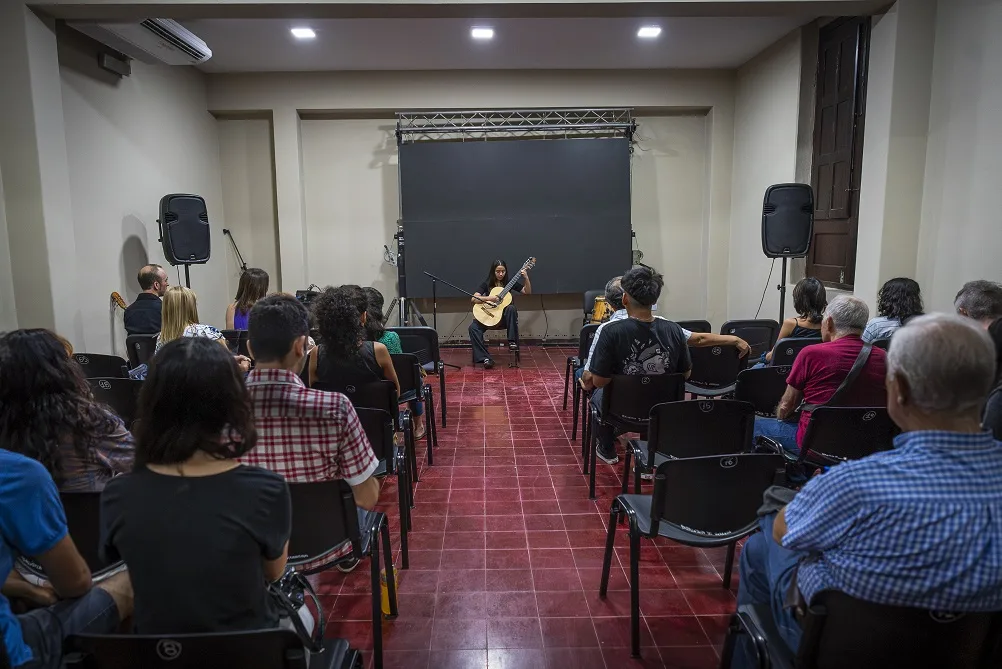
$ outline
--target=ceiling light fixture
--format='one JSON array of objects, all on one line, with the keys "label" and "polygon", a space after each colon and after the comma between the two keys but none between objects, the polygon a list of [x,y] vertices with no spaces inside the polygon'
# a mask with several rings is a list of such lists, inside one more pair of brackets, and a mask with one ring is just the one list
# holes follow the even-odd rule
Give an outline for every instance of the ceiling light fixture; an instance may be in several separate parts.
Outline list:
[{"label": "ceiling light fixture", "polygon": [[295,27],[291,28],[291,32],[294,37],[301,40],[312,39],[316,37],[316,33],[312,28],[306,27]]},{"label": "ceiling light fixture", "polygon": [[662,31],[661,27],[656,25],[652,25],[648,26],[643,26],[638,30],[637,35],[640,38],[650,39],[658,37]]},{"label": "ceiling light fixture", "polygon": [[471,38],[479,40],[491,40],[494,36],[494,32],[493,28],[485,27],[473,27],[471,30]]}]

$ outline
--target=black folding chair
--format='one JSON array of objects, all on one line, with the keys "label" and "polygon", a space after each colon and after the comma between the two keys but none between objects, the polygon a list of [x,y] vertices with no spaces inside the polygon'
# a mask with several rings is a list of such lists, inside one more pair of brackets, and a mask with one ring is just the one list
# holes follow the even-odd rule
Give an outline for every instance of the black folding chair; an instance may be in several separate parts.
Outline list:
[{"label": "black folding chair", "polygon": [[734,399],[751,403],[754,407],[756,413],[764,417],[774,417],[776,408],[787,387],[786,380],[791,370],[791,366],[767,366],[755,369],[746,369],[738,374],[734,395]]},{"label": "black folding chair", "polygon": [[[589,351],[600,324],[585,324],[579,334],[579,347],[577,355],[568,357],[566,362],[565,375],[565,384],[563,402],[563,410],[567,409],[568,392],[573,378],[573,373],[575,369],[584,365],[587,360]],[[573,395],[574,400],[573,404],[572,441],[576,438],[577,415],[580,386],[575,384]]]},{"label": "black folding chair", "polygon": [[738,454],[669,460],[656,467],[653,495],[620,495],[612,503],[599,595],[606,597],[615,536],[620,515],[625,514],[629,522],[630,551],[631,635],[632,657],[640,658],[640,619],[639,588],[640,538],[664,537],[685,545],[703,548],[728,546],[722,586],[729,589],[736,542],[758,529],[757,510],[762,502],[762,495],[783,473],[784,460],[779,454]]},{"label": "black folding chair", "polygon": [[408,542],[408,533],[412,526],[410,509],[414,506],[413,497],[413,488],[410,480],[409,461],[405,448],[396,446],[393,441],[394,428],[392,416],[384,410],[360,407],[356,409],[357,415],[376,456],[380,463],[373,475],[378,476],[393,474],[397,476],[398,502],[400,517],[400,533],[402,568],[409,569]]},{"label": "black folding chair", "polygon": [[725,322],[721,328],[720,333],[736,336],[747,342],[751,349],[749,358],[754,359],[759,357],[766,352],[772,349],[777,340],[781,325],[777,321],[770,319],[752,319],[750,320],[735,320]]},{"label": "black folding chair", "polygon": [[837,591],[824,591],[817,594],[801,622],[803,633],[798,649],[790,649],[783,640],[773,620],[769,605],[741,605],[731,619],[721,656],[721,669],[730,669],[739,634],[747,634],[758,658],[758,667],[785,669],[884,669],[903,666],[912,669],[988,669],[1002,666],[1002,612],[948,612],[879,604],[864,601]]},{"label": "black folding chair", "polygon": [[[658,375],[614,375],[603,389],[601,411],[596,410],[589,402],[589,416],[583,436],[585,447],[590,446],[590,455],[586,450],[583,454],[589,474],[589,498],[595,499],[597,448],[597,441],[592,427],[600,422],[611,426],[620,432],[638,432],[645,436],[651,411],[655,405],[684,399],[684,374],[663,374]],[[587,395],[583,394],[585,401],[589,399]]]},{"label": "black folding chair", "polygon": [[422,375],[420,362],[416,355],[409,353],[402,354],[390,354],[401,390],[398,399],[398,403],[407,403],[420,399],[425,404],[427,453],[427,465],[433,465],[433,448],[438,446],[433,394],[430,385],[425,383]]},{"label": "black folding chair", "polygon": [[798,462],[816,466],[830,466],[851,460],[857,460],[877,452],[891,450],[898,428],[891,419],[885,407],[839,407],[821,406],[813,411],[801,445],[801,450]]},{"label": "black folding chair", "polygon": [[597,290],[593,290],[585,291],[583,295],[583,318],[585,324],[592,318],[594,310],[594,306],[596,298],[605,294],[604,288]]},{"label": "black folding chair", "polygon": [[86,378],[128,378],[128,365],[126,360],[118,356],[102,354],[76,353],[72,356],[82,368]]},{"label": "black folding chair", "polygon": [[689,351],[692,364],[692,372],[685,385],[686,392],[698,397],[718,397],[733,393],[738,374],[746,367],[748,356],[742,357],[736,346],[693,347],[689,346]]},{"label": "black folding chair", "polygon": [[107,405],[122,419],[126,426],[130,428],[135,420],[137,413],[138,398],[143,382],[129,378],[90,378],[88,381],[95,399],[99,402]]},{"label": "black folding chair", "polygon": [[678,325],[684,329],[694,333],[708,333],[712,332],[712,327],[708,320],[686,320],[684,321],[675,321]]},{"label": "black folding chair", "polygon": [[433,327],[404,326],[387,328],[386,330],[396,332],[400,338],[403,352],[415,354],[425,372],[439,376],[442,427],[447,427],[447,401],[446,392],[445,363],[441,360],[438,333]]},{"label": "black folding chair", "polygon": [[627,495],[631,456],[637,460],[634,469],[634,494],[641,494],[641,477],[669,459],[674,459],[751,452],[754,429],[754,408],[750,403],[734,400],[710,400],[668,402],[651,408],[647,440],[631,439],[625,452],[622,488],[622,493]]},{"label": "black folding chair", "polygon": [[156,341],[159,334],[156,333],[152,334],[145,334],[127,335],[126,342],[129,368],[133,369],[137,367],[141,364],[149,364],[155,353]]},{"label": "black folding chair", "polygon": [[[61,492],[60,497],[66,518],[68,530],[80,554],[84,559],[90,570],[94,581],[99,582],[121,570],[125,564],[121,561],[111,563],[104,560],[101,556],[100,492]],[[28,557],[19,556],[18,562],[24,569],[40,578],[46,578],[43,566]]]},{"label": "black folding chair", "polygon": [[878,339],[873,341],[873,345],[874,347],[883,349],[885,352],[889,350],[891,342],[891,337]]},{"label": "black folding chair", "polygon": [[821,343],[821,337],[813,337],[809,338],[785,338],[777,342],[772,351],[772,357],[769,363],[772,366],[791,366],[800,352],[808,346]]},{"label": "black folding chair", "polygon": [[311,654],[294,631],[287,628],[255,631],[169,635],[71,635],[65,642],[64,666],[68,669],[185,669],[218,669],[222,667],[239,667],[267,669],[362,669],[362,662],[359,652],[350,649],[347,641],[342,639],[327,639],[321,653]]},{"label": "black folding chair", "polygon": [[385,513],[367,510],[360,519],[350,486],[343,479],[319,482],[289,484],[292,507],[293,526],[289,544],[288,565],[294,568],[333,555],[347,544],[351,546],[351,552],[331,563],[303,572],[309,574],[325,570],[337,562],[369,557],[371,568],[372,619],[374,643],[373,651],[375,667],[382,668],[382,622],[380,576],[380,539],[382,544],[383,560],[390,606],[390,618],[395,618],[398,614],[395,582],[389,530]]},{"label": "black folding chair", "polygon": [[250,357],[249,349],[247,345],[249,338],[249,332],[246,330],[235,330],[227,329],[221,331],[232,353]]}]

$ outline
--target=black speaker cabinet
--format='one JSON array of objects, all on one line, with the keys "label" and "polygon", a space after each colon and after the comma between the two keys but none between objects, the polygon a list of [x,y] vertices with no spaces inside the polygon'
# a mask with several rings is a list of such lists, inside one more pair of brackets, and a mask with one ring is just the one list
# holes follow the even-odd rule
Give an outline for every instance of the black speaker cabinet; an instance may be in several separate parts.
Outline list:
[{"label": "black speaker cabinet", "polygon": [[762,225],[762,245],[764,254],[770,258],[785,257],[803,257],[807,255],[812,237],[814,216],[814,204],[813,191],[810,185],[797,183],[771,185],[766,191],[764,199]]},{"label": "black speaker cabinet", "polygon": [[161,240],[165,258],[170,265],[189,264],[205,264],[210,258],[210,231],[205,201],[201,196],[185,194],[171,194],[163,197],[160,202],[160,210],[159,219]]}]

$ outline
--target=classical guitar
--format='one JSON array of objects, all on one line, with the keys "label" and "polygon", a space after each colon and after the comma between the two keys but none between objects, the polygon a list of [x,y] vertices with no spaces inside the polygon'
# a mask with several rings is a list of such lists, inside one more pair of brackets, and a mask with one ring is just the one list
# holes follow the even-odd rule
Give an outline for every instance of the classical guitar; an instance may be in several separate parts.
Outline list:
[{"label": "classical guitar", "polygon": [[500,301],[496,306],[486,302],[477,302],[473,308],[473,314],[477,321],[488,327],[493,327],[501,321],[504,309],[512,303],[511,289],[519,280],[521,271],[531,269],[536,264],[536,258],[530,257],[523,265],[520,270],[513,275],[504,287],[497,286],[491,289],[490,296],[497,296]]}]

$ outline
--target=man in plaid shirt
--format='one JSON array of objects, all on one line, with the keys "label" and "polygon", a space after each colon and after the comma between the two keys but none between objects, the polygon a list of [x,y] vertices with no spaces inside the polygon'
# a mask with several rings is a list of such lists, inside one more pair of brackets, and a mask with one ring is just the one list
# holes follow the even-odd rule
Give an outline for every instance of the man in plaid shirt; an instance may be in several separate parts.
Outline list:
[{"label": "man in plaid shirt", "polygon": [[[995,352],[991,340],[977,325],[960,317],[938,314],[916,318],[897,331],[888,356],[887,387],[888,412],[904,433],[895,438],[894,449],[840,465],[812,479],[780,513],[761,518],[762,532],[749,537],[741,556],[738,604],[768,604],[784,640],[795,651],[803,633],[791,609],[790,585],[796,572],[798,592],[808,604],[822,590],[836,590],[867,602],[953,612],[1002,610],[1002,444],[980,428],[980,411],[995,378]],[[751,664],[747,643],[739,666]]]},{"label": "man in plaid shirt", "polygon": [[[350,401],[342,394],[308,389],[299,377],[306,361],[309,322],[307,309],[294,296],[276,293],[259,300],[249,314],[249,349],[257,365],[249,375],[246,384],[252,399],[258,438],[257,446],[241,461],[279,473],[290,483],[310,482],[343,479],[351,486],[361,516],[364,509],[372,509],[378,501],[379,483],[373,476],[378,462]],[[310,570],[336,561],[351,550],[348,544],[331,556],[305,565],[303,571]],[[348,570],[356,565],[341,563],[338,568]]]}]

